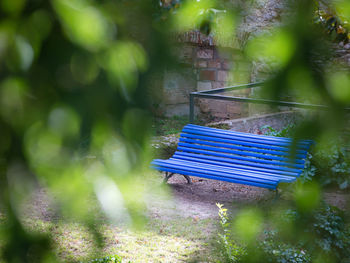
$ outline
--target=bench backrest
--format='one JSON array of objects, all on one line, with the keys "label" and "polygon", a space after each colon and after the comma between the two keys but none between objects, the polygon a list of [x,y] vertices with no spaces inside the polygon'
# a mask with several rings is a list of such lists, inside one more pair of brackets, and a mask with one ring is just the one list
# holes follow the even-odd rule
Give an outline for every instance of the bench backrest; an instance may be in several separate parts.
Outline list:
[{"label": "bench backrest", "polygon": [[[190,124],[183,128],[177,150],[172,158],[174,158],[208,164],[219,164],[223,166],[234,167],[245,169],[258,172],[266,172],[290,176],[299,176],[302,171],[307,153],[312,141],[310,140],[300,140],[297,144],[293,144],[292,139],[286,138],[252,134],[206,127]],[[293,153],[290,148],[295,145]]]}]

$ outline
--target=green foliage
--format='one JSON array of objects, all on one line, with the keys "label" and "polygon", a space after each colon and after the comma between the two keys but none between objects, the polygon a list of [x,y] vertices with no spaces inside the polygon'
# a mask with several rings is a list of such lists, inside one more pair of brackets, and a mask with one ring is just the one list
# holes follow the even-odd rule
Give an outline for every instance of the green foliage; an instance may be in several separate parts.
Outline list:
[{"label": "green foliage", "polygon": [[188,124],[188,116],[175,116],[177,115],[170,117],[158,117],[153,119],[152,130],[153,128],[153,134],[161,136],[166,135],[172,134],[179,133],[186,124]]},{"label": "green foliage", "polygon": [[314,221],[310,230],[317,236],[315,244],[317,248],[323,251],[327,254],[334,256],[339,260],[350,257],[350,228],[346,224],[343,212],[336,208],[331,206],[325,205],[314,215]]},{"label": "green foliage", "polygon": [[321,185],[326,186],[331,186],[335,185],[341,189],[346,189],[350,187],[350,157],[346,146],[338,146],[334,141],[334,144],[323,150],[314,150],[310,153],[305,161],[305,167],[300,177],[301,181],[304,182],[315,180],[319,181]]},{"label": "green foliage", "polygon": [[[350,187],[350,155],[348,147],[334,139],[328,141],[327,146],[320,149],[315,150],[311,147],[311,153],[309,152],[305,161],[305,167],[299,179],[304,183],[314,180],[319,181],[321,185],[325,186],[336,185],[341,189],[346,189]],[[266,135],[280,137],[293,137],[296,127],[294,124],[290,124],[280,130],[277,130],[267,125],[260,128],[264,133]]]},{"label": "green foliage", "polygon": [[219,240],[218,241],[219,244],[221,249],[221,253],[226,262],[239,262],[242,257],[245,253],[245,251],[244,247],[237,244],[233,239],[231,226],[229,221],[226,208],[225,207],[224,209],[222,204],[216,203],[217,207],[219,208],[219,212],[218,213],[220,218],[221,232],[223,233],[218,233]]},{"label": "green foliage", "polygon": [[[185,125],[189,123],[189,117],[186,115],[181,116],[177,115],[175,115],[171,117],[155,117],[153,118],[152,129],[154,135],[160,136],[173,134],[181,132],[181,131]],[[204,120],[196,120],[196,124],[200,125],[204,123]]]},{"label": "green foliage", "polygon": [[268,125],[265,125],[260,128],[260,129],[265,135],[279,137],[289,137],[289,138],[293,136],[293,133],[295,129],[295,124],[291,123],[284,127],[280,130],[275,129],[272,127]]},{"label": "green foliage", "polygon": [[[265,262],[278,263],[306,263],[313,262],[318,259],[320,255],[324,258],[324,262],[328,262],[327,258],[337,260],[329,262],[339,262],[343,259],[350,259],[350,226],[343,212],[336,208],[323,204],[320,208],[316,209],[313,213],[309,214],[302,213],[296,209],[290,209],[279,211],[279,222],[271,221],[267,220],[269,227],[265,229],[264,234],[249,244],[242,245],[230,231],[231,220],[227,218],[227,210],[222,208],[222,205],[218,205],[221,224],[223,228],[227,229],[224,234],[219,236],[222,249],[228,255],[239,248],[241,252],[239,257],[234,257],[230,262],[256,262],[257,258],[264,258]],[[290,236],[290,229],[294,229],[294,236]]]},{"label": "green foliage", "polygon": [[313,162],[314,168],[316,171],[316,175],[322,185],[337,185],[341,189],[345,189],[350,187],[350,156],[347,147],[343,145],[339,146],[336,142],[332,141],[333,143],[326,149],[317,151],[314,155]]},{"label": "green foliage", "polygon": [[113,255],[111,256],[107,256],[102,258],[98,258],[87,261],[86,263],[122,263],[122,258],[117,255]]},{"label": "green foliage", "polygon": [[278,232],[274,231],[266,231],[265,236],[262,243],[261,242],[260,248],[266,256],[266,262],[281,263],[307,263],[311,262],[311,258],[309,254],[304,250],[303,250],[301,246],[296,246],[282,242],[278,238]]},{"label": "green foliage", "polygon": [[300,237],[295,239],[292,244],[290,243],[293,238],[288,241],[282,241],[287,238],[281,238],[283,233],[283,229],[276,229],[273,231],[267,231],[262,247],[263,251],[275,259],[269,262],[310,262],[318,258],[320,254],[327,258],[335,258],[338,263],[341,259],[350,258],[350,239],[348,222],[346,222],[344,213],[338,209],[325,204],[323,204],[319,209],[315,210],[311,217],[307,217],[294,209],[287,209],[282,215],[284,221],[288,224],[294,224],[299,230]]},{"label": "green foliage", "polygon": [[[326,8],[322,8],[318,3],[314,18],[315,23],[321,25],[332,40],[338,42],[342,41],[345,43],[349,42],[350,37],[349,26],[348,21],[347,21],[343,19],[333,10],[328,6]],[[325,5],[324,1],[323,3],[322,2],[323,6]]]},{"label": "green foliage", "polygon": [[299,180],[303,183],[309,182],[313,180],[316,174],[317,169],[316,168],[312,163],[312,161],[313,155],[309,153],[308,152],[307,157],[305,160],[305,166],[302,173],[301,174],[299,178]]},{"label": "green foliage", "polygon": [[[36,186],[44,187],[54,198],[57,216],[66,220],[82,223],[94,236],[97,248],[102,248],[101,234],[96,227],[99,214],[91,213],[90,207],[97,206],[110,221],[117,222],[122,218],[131,223],[143,223],[144,207],[151,155],[149,138],[151,134],[151,107],[153,94],[161,94],[154,80],[166,70],[175,68],[174,35],[198,28],[204,33],[217,32],[221,37],[214,42],[223,44],[235,39],[236,22],[248,20],[239,18],[239,7],[221,12],[220,1],[215,0],[187,1],[180,5],[175,1],[165,0],[160,2],[151,0],[127,1],[106,0],[102,1],[58,0],[46,1],[2,0],[0,6],[0,182],[0,201],[1,213],[9,223],[0,231],[2,260],[9,262],[27,262],[34,258],[36,262],[58,262],[51,246],[52,238],[49,234],[33,235],[22,224],[23,219],[22,208],[36,190]],[[275,30],[271,28],[272,36],[254,46],[253,39],[248,39],[252,60],[272,61],[273,76],[262,88],[270,98],[277,99],[283,94],[292,93],[295,98],[310,99],[331,108],[327,113],[318,112],[318,116],[310,121],[308,133],[317,136],[330,130],[343,127],[347,119],[342,109],[350,104],[350,78],[347,71],[339,72],[320,60],[329,62],[334,55],[322,30],[310,22],[314,15],[314,1],[310,0],[290,1],[291,19],[284,19],[288,24]],[[331,160],[331,172],[342,179],[336,182],[344,189],[349,183],[343,179],[349,169],[342,153]],[[164,19],[162,9],[172,9]],[[168,126],[164,130],[173,132],[179,129]],[[234,246],[228,257],[235,256]]]}]

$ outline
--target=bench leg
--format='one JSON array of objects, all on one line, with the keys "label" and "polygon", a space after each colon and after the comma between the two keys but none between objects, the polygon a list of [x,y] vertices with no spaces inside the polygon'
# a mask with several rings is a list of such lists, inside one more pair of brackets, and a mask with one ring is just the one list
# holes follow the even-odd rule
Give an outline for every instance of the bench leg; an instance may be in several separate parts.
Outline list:
[{"label": "bench leg", "polygon": [[192,184],[191,178],[187,175],[183,175],[187,181],[188,184]]},{"label": "bench leg", "polygon": [[175,174],[173,173],[166,172],[165,175],[165,177],[163,181],[164,183],[168,183],[166,182]]},{"label": "bench leg", "polygon": [[[163,181],[165,183],[175,174],[173,173],[165,172],[165,177]],[[185,175],[183,175],[187,181],[188,184],[192,184],[192,182],[189,176]]]},{"label": "bench leg", "polygon": [[280,196],[280,194],[278,190],[278,188],[276,188],[275,192],[275,196],[274,200],[279,200]]}]

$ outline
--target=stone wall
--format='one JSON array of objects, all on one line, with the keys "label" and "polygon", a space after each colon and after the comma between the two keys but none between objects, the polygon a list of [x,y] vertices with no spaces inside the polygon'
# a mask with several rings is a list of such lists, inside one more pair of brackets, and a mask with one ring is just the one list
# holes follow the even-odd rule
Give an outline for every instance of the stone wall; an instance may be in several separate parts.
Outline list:
[{"label": "stone wall", "polygon": [[[163,86],[164,94],[163,94],[165,106],[165,115],[169,116],[174,115],[188,115],[189,107],[189,96],[190,92],[207,90],[220,88],[232,85],[241,84],[250,82],[250,64],[244,61],[243,56],[238,49],[229,47],[217,49],[212,42],[203,43],[199,44],[186,42],[179,45],[176,54],[183,66],[181,70],[171,71],[165,72]],[[205,115],[206,118],[235,118],[247,116],[249,111],[247,104],[204,99],[196,100],[196,114]],[[247,91],[241,91],[224,95],[248,95]]]}]

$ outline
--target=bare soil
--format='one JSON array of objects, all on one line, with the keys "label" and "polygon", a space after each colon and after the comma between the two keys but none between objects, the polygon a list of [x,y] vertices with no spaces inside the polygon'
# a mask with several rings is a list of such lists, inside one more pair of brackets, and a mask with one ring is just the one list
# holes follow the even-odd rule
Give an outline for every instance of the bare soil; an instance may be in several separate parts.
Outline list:
[{"label": "bare soil", "polygon": [[197,219],[215,218],[218,217],[218,208],[215,203],[222,204],[231,211],[234,211],[239,205],[246,204],[254,204],[270,200],[276,196],[274,192],[269,190],[255,187],[219,181],[203,179],[192,178],[192,184],[188,184],[184,177],[180,175],[174,175],[168,182],[168,186],[172,195],[171,200],[157,199],[155,195],[148,204],[148,207],[152,215],[166,219],[166,218],[175,216],[190,217]]}]

